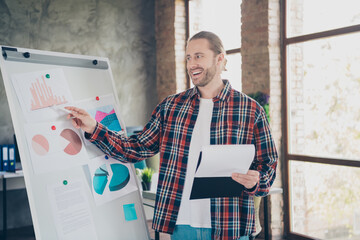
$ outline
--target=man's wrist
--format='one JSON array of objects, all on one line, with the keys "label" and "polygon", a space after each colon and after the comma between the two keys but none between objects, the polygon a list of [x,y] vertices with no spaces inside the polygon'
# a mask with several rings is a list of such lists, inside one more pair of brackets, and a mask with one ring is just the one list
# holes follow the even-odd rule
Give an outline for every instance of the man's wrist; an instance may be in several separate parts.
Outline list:
[{"label": "man's wrist", "polygon": [[256,190],[257,186],[257,184],[256,184],[251,188],[250,189],[248,188],[245,189],[249,192],[252,192]]},{"label": "man's wrist", "polygon": [[86,139],[91,139],[93,135],[98,127],[98,122],[96,122],[95,127],[92,129],[88,131],[85,131],[84,135]]}]

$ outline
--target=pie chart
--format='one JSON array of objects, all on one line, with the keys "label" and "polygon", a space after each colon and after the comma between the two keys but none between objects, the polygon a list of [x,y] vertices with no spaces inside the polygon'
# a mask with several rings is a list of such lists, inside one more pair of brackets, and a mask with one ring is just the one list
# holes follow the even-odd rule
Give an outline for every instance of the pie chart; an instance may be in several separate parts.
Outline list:
[{"label": "pie chart", "polygon": [[[127,167],[121,164],[111,164],[110,166],[113,174],[111,178],[111,180],[109,184],[109,188],[110,192],[118,191],[119,190],[125,187],[128,183],[130,179],[130,176],[129,171]],[[109,173],[108,172],[106,166],[106,164],[102,164],[99,168],[96,169],[93,179],[93,186],[94,190],[97,194],[101,195],[103,194],[105,189],[108,182]]]},{"label": "pie chart", "polygon": [[41,156],[42,156],[46,155],[49,151],[49,143],[47,139],[42,135],[35,135],[32,139],[31,144],[33,149],[35,153]]},{"label": "pie chart", "polygon": [[117,191],[121,189],[126,186],[130,179],[129,171],[127,167],[121,164],[111,164],[111,167],[113,174],[112,178],[110,182],[109,187],[110,191]]},{"label": "pie chart", "polygon": [[94,189],[96,193],[102,195],[105,189],[106,185],[108,181],[108,174],[105,163],[98,168],[96,170],[94,175],[93,182]]},{"label": "pie chart", "polygon": [[65,129],[61,132],[60,136],[67,140],[70,143],[65,147],[64,152],[70,155],[75,155],[79,153],[81,151],[82,147],[82,143],[80,138],[77,133],[70,129]]}]

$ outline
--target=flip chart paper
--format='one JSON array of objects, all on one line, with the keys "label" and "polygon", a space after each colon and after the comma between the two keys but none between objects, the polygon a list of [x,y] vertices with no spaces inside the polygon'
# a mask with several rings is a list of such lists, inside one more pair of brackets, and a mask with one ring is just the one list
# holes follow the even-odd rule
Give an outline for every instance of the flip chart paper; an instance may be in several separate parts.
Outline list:
[{"label": "flip chart paper", "polygon": [[85,194],[84,183],[79,179],[75,179],[64,182],[59,182],[58,184],[48,185],[48,195],[51,203],[53,216],[59,240],[87,239],[90,240],[98,240],[95,230],[95,227],[91,213],[90,206]]},{"label": "flip chart paper", "polygon": [[26,135],[27,143],[29,150],[34,173],[38,174],[47,172],[63,170],[86,164],[88,159],[87,154],[78,130],[73,127],[70,121],[66,120],[64,121],[59,121],[40,123],[33,123],[25,124],[24,128]]},{"label": "flip chart paper", "polygon": [[66,104],[68,105],[72,103],[73,99],[68,86],[63,70],[60,67],[55,69],[50,69],[45,71],[41,71],[17,74],[13,74],[11,77],[14,88],[24,115],[28,122],[35,122],[59,118],[63,114],[50,109],[51,106],[58,105],[62,106]]},{"label": "flip chart paper", "polygon": [[128,194],[138,189],[136,183],[136,177],[133,172],[129,164],[123,163],[119,161],[112,158],[106,157],[103,154],[102,156],[96,157],[90,160],[88,165],[89,167],[92,183],[92,191],[96,205],[101,205],[113,200],[119,198]]}]

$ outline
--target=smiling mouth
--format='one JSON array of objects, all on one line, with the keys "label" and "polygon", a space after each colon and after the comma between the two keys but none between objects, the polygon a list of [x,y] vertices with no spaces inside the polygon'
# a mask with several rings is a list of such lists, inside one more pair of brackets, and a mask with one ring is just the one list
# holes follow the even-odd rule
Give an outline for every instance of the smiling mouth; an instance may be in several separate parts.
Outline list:
[{"label": "smiling mouth", "polygon": [[203,71],[204,70],[195,70],[197,71],[192,71],[191,74],[193,77],[196,77],[200,75]]}]

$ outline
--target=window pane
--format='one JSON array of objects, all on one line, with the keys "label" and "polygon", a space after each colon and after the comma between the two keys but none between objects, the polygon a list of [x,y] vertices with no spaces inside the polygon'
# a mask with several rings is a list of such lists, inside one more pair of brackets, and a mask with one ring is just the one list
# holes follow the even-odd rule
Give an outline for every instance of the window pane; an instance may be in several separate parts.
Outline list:
[{"label": "window pane", "polygon": [[228,0],[224,1],[212,0],[190,0],[189,3],[189,31],[190,37],[196,33],[200,31],[209,31],[213,32],[219,36],[223,42],[225,50],[240,48],[241,44],[241,37],[240,33],[241,29],[241,0]]},{"label": "window pane", "polygon": [[288,46],[288,72],[289,120],[289,153],[307,155],[323,157],[360,160],[360,43],[360,33],[356,33],[292,45]]},{"label": "window pane", "polygon": [[321,239],[360,239],[360,197],[359,193],[360,185],[360,168],[343,167],[321,164],[290,161],[290,181],[291,191],[290,196],[291,200],[290,204],[291,218],[291,231],[302,234]]},{"label": "window pane", "polygon": [[333,29],[359,24],[360,24],[360,0],[343,0],[339,1],[319,0],[288,0],[287,3],[287,37],[291,37],[301,35]]},{"label": "window pane", "polygon": [[226,67],[227,71],[224,71],[222,74],[222,78],[225,79],[229,80],[230,83],[233,88],[239,91],[241,91],[241,56],[242,55],[239,53],[234,54],[226,55],[227,61],[228,59]]}]

